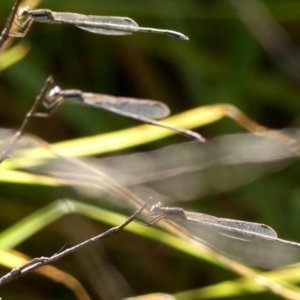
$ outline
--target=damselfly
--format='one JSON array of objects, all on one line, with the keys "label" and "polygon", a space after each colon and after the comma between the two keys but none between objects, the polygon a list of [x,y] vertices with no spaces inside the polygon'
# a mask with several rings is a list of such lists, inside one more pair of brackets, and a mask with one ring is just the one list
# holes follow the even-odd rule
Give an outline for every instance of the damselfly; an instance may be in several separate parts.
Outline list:
[{"label": "damselfly", "polygon": [[[74,104],[78,104],[103,109],[119,115],[153,125],[172,130],[190,138],[203,142],[204,140],[201,135],[195,132],[156,121],[155,119],[161,119],[168,116],[170,112],[168,106],[161,102],[153,100],[139,99],[112,96],[110,95],[90,93],[75,89],[67,90],[61,90],[58,86],[54,86],[47,94],[43,103],[52,115],[59,107],[62,103],[66,102]],[[46,114],[36,113],[35,116],[44,116]]]},{"label": "damselfly", "polygon": [[[268,226],[264,224],[243,221],[223,218],[219,218],[209,215],[201,213],[185,211],[184,209],[177,207],[169,207],[163,206],[160,201],[149,209],[149,216],[156,216],[147,224],[150,225],[157,223],[160,219],[168,219],[176,221],[192,223],[196,224],[210,227],[230,232],[233,234],[237,233],[243,235],[248,236],[258,235],[270,237],[277,238],[277,234],[275,230]],[[234,238],[238,238],[233,236],[232,236]]]},{"label": "damselfly", "polygon": [[265,268],[271,268],[297,262],[300,261],[300,244],[295,242],[279,239],[275,230],[265,224],[222,218],[218,218],[210,215],[194,212],[190,212],[178,207],[165,207],[160,202],[150,207],[148,214],[154,218],[146,224],[151,225],[163,219],[168,219],[179,223],[196,237],[212,246],[217,250],[225,254],[239,258],[250,265]]},{"label": "damselfly", "polygon": [[54,12],[48,9],[38,9],[34,10],[27,6],[19,10],[17,17],[18,18],[17,23],[24,32],[16,32],[10,33],[10,36],[19,37],[24,37],[32,26],[33,22],[47,23],[52,24],[70,24],[80,28],[97,34],[112,35],[125,35],[137,32],[151,33],[167,35],[178,39],[188,40],[188,37],[181,33],[176,31],[152,28],[141,27],[133,20],[126,17],[104,16],[88,15],[66,12]]}]

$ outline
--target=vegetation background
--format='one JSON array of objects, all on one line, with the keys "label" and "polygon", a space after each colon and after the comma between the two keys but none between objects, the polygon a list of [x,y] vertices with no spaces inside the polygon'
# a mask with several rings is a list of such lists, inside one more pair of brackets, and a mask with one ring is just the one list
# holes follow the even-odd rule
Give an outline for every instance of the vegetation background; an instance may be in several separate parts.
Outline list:
[{"label": "vegetation background", "polygon": [[[13,129],[18,128],[49,74],[54,75],[55,83],[63,89],[75,88],[91,92],[159,100],[169,104],[173,115],[199,106],[220,103],[232,103],[260,124],[273,128],[298,127],[300,101],[298,76],[300,57],[299,50],[300,2],[272,0],[253,3],[264,4],[277,22],[286,32],[291,42],[290,55],[274,57],[281,45],[267,53],[245,26],[230,2],[217,0],[204,1],[198,0],[150,0],[146,1],[126,0],[101,1],[97,0],[43,0],[39,7],[59,11],[77,12],[83,14],[127,16],[137,21],[140,26],[173,29],[189,35],[190,41],[182,41],[159,35],[138,33],[127,36],[105,36],[93,34],[68,25],[34,24],[25,39],[13,43],[25,43],[30,49],[24,59],[1,71],[0,86],[0,127]],[[173,293],[202,287],[235,278],[235,274],[181,252],[128,232],[123,232],[104,242],[104,248],[112,263],[126,279],[136,294],[159,292]],[[181,206],[213,215],[265,223],[273,227],[282,238],[300,241],[299,225],[300,219],[299,163],[295,161],[292,165],[279,172],[229,192],[207,197]],[[108,113],[78,106],[64,105],[55,116],[49,119],[33,119],[26,131],[51,143],[118,130],[135,126],[136,122]],[[63,189],[35,184],[24,184],[2,181],[0,185],[0,224],[2,231],[30,214],[60,198],[71,196]],[[64,287],[54,282],[36,275],[30,275],[1,288],[1,296],[5,299],[74,299],[74,295]],[[32,257],[50,255],[60,250],[70,240],[63,228],[72,228],[73,218],[66,217],[46,227],[16,248]],[[225,118],[204,128],[195,129],[209,140],[215,137],[246,131],[230,120]],[[62,261],[56,266],[69,272],[82,282],[94,300],[99,297],[94,284],[89,283],[89,278],[73,257]],[[185,141],[182,136],[173,136],[168,138],[111,154],[115,155],[157,149],[164,146]],[[0,23],[3,28],[14,1],[0,1]],[[93,233],[103,232],[108,226],[89,220],[86,226],[90,226]],[[263,299],[272,299],[276,297],[265,292],[254,296]],[[238,298],[249,299],[254,295],[246,294]],[[95,261],[93,271],[101,268]],[[103,251],[94,246],[94,252]],[[1,273],[5,273],[8,269],[2,268]]]}]

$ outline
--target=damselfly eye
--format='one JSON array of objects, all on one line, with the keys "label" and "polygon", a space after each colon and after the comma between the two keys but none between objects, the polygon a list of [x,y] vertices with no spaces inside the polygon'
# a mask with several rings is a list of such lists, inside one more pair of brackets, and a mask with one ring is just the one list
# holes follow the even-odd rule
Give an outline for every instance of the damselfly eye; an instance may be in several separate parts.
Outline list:
[{"label": "damselfly eye", "polygon": [[162,209],[161,210],[162,206],[162,204],[163,203],[159,202],[158,203],[152,206],[151,207],[149,211],[149,215],[157,215],[161,213]]},{"label": "damselfly eye", "polygon": [[18,13],[20,17],[21,16],[25,17],[29,16],[29,12],[30,8],[28,6],[24,6],[26,7],[21,8]]},{"label": "damselfly eye", "polygon": [[58,86],[55,86],[55,87],[51,89],[49,93],[49,97],[52,97],[58,94],[61,90]]}]

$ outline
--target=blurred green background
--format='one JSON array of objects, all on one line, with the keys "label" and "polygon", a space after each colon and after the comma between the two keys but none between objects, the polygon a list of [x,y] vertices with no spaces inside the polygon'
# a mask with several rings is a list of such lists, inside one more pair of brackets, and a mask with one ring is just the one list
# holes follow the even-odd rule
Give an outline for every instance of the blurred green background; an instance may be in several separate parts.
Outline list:
[{"label": "blurred green background", "polygon": [[[134,19],[140,26],[172,29],[186,34],[191,40],[183,41],[160,35],[138,33],[127,36],[105,36],[93,34],[68,25],[35,24],[22,42],[27,42],[31,49],[24,59],[1,72],[0,85],[0,126],[12,129],[18,128],[47,77],[52,74],[57,85],[64,89],[74,88],[92,92],[160,100],[169,105],[174,114],[199,106],[220,103],[231,103],[260,124],[273,128],[298,127],[300,102],[299,93],[300,55],[299,51],[300,35],[300,2],[272,0],[252,3],[264,4],[276,21],[286,32],[286,52],[280,53],[280,41],[267,53],[245,26],[230,2],[219,0],[163,0],[138,1],[134,0],[64,0],[43,0],[39,7],[86,14],[126,16]],[[141,237],[123,232],[105,242],[105,249],[114,264],[137,294],[144,294],[158,291],[172,293],[208,285],[233,278],[233,274]],[[297,161],[288,168],[239,189],[185,204],[185,207],[215,215],[265,223],[273,227],[282,238],[300,241],[299,225],[300,217],[299,165]],[[36,135],[50,143],[117,130],[133,126],[138,123],[109,113],[72,105],[64,105],[52,119],[35,119],[30,122],[27,132]],[[64,189],[7,183],[3,182],[0,186],[0,227],[4,229],[33,212],[58,198],[69,197],[73,193]],[[30,275],[1,289],[3,299],[74,299],[72,294],[60,286],[36,275]],[[58,251],[68,240],[60,231],[61,226],[70,227],[74,221],[69,217],[48,227],[17,248],[30,256],[50,255]],[[196,130],[208,139],[222,135],[246,131],[226,118],[218,122]],[[174,136],[153,143],[122,151],[123,154],[156,149],[163,146],[186,141],[182,136]],[[85,283],[93,298],[97,299],[95,288],[76,267],[76,260],[66,260],[59,265]],[[9,0],[1,0],[0,5],[0,20],[2,29],[14,3]],[[93,232],[102,232],[106,227],[91,221],[88,226],[93,227]],[[262,299],[272,299],[277,296],[264,293],[254,296]],[[249,22],[254,26],[260,23],[254,19]],[[260,27],[261,34],[266,31],[266,27]],[[252,298],[251,294],[243,296],[243,299]],[[7,269],[1,269],[2,275]]]}]

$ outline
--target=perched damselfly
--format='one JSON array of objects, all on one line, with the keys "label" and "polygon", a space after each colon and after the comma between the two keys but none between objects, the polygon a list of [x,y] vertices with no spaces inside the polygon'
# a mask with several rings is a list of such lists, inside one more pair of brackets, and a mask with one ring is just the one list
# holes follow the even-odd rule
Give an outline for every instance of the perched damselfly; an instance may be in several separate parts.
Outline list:
[{"label": "perched damselfly", "polygon": [[257,234],[260,235],[272,237],[277,237],[277,233],[270,227],[266,225],[258,223],[235,220],[223,218],[219,218],[209,215],[201,213],[185,211],[184,209],[177,207],[169,207],[163,206],[161,202],[159,202],[152,206],[149,211],[149,216],[155,216],[155,218],[150,221],[149,225],[153,224],[164,218],[177,221],[194,223],[200,225],[208,226],[234,233],[240,233],[246,236],[248,235],[252,236]]},{"label": "perched damselfly", "polygon": [[181,33],[176,31],[152,28],[141,27],[133,20],[127,17],[104,16],[88,15],[66,12],[54,12],[48,9],[38,9],[34,10],[27,6],[20,9],[17,16],[17,25],[24,31],[10,33],[10,36],[19,37],[24,37],[31,27],[34,22],[54,24],[70,24],[80,28],[97,34],[112,35],[125,35],[137,32],[161,34],[184,40],[188,40],[188,37]]},{"label": "perched damselfly", "polygon": [[222,218],[218,218],[210,215],[194,212],[190,212],[178,207],[168,207],[164,206],[159,202],[149,208],[148,215],[154,218],[147,222],[148,227],[163,219],[171,220],[179,223],[196,237],[214,247],[217,251],[241,259],[249,265],[265,268],[271,268],[297,262],[300,260],[300,244],[295,242],[279,239],[275,230],[265,224]]},{"label": "perched damselfly", "polygon": [[[129,118],[153,125],[172,130],[190,138],[203,142],[204,140],[202,136],[195,132],[156,121],[155,119],[161,119],[167,117],[170,112],[168,106],[161,102],[153,100],[139,99],[113,96],[109,95],[84,92],[76,89],[62,90],[57,86],[54,86],[47,94],[43,103],[45,107],[49,110],[50,114],[53,114],[59,107],[64,102],[83,105],[102,109]],[[35,116],[44,116],[45,114],[36,113]]]}]

